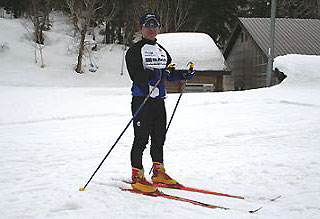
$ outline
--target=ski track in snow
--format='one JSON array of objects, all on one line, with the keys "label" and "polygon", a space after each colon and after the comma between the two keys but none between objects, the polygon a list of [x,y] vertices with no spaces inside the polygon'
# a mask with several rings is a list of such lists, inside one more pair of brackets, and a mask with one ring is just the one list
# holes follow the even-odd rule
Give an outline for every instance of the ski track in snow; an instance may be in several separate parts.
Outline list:
[{"label": "ski track in snow", "polygon": [[[214,210],[158,198],[136,196],[132,194],[120,192],[118,186],[122,184],[112,179],[124,179],[130,176],[129,154],[133,136],[131,126],[84,193],[78,192],[78,188],[84,185],[130,118],[126,113],[114,113],[114,108],[104,108],[106,114],[93,113],[86,116],[63,116],[62,111],[59,117],[66,119],[32,120],[40,122],[33,122],[0,126],[0,153],[6,155],[1,158],[2,173],[0,180],[0,188],[7,188],[2,192],[6,208],[1,208],[8,218],[92,218],[100,218],[103,214],[109,217],[126,218],[130,209],[135,208],[138,213],[129,213],[133,217],[159,218],[172,216],[184,218],[197,216],[202,217],[235,218],[300,218],[300,216],[312,218],[319,214],[319,190],[320,170],[318,142],[319,138],[315,130],[320,130],[320,114],[317,108],[301,105],[285,104],[269,104],[262,100],[246,105],[246,109],[233,111],[241,104],[238,97],[233,101],[237,95],[221,94],[228,104],[209,101],[218,94],[206,94],[203,100],[208,103],[197,108],[196,113],[194,107],[199,100],[199,94],[185,94],[184,98],[171,127],[167,137],[165,156],[168,172],[186,185],[232,194],[247,196],[250,202],[176,191],[166,191],[167,193],[180,195],[200,201],[221,205],[237,209],[233,211]],[[261,201],[279,194],[283,196],[273,203],[263,203],[264,208],[256,215],[245,214],[241,209],[251,210],[260,206]],[[173,109],[177,95],[170,95],[167,102],[169,116]],[[147,171],[151,164],[148,148],[143,159]],[[64,92],[65,101],[72,101],[75,94]],[[290,111],[290,114],[276,113],[279,105],[283,105],[281,111]],[[196,114],[207,114],[214,111],[211,117],[196,116]],[[305,108],[309,108],[309,114],[301,113]],[[228,122],[224,122],[226,113],[229,114]],[[73,103],[80,107],[82,101]],[[22,92],[18,97],[24,99]],[[269,112],[271,117],[264,118]],[[45,106],[46,110],[54,106]],[[46,95],[50,98],[50,90]],[[98,103],[94,109],[100,108]],[[47,111],[48,116],[53,111]],[[261,123],[267,124],[261,127]],[[69,110],[64,111],[69,114]]]},{"label": "ski track in snow", "polygon": [[57,117],[44,119],[34,120],[24,121],[8,122],[0,123],[0,126],[17,125],[23,125],[37,123],[49,122],[56,121],[72,120],[79,119],[95,118],[108,117],[112,116],[114,117],[118,116],[122,116],[124,115],[119,115],[115,113],[111,113],[109,114],[105,114],[87,115],[69,116],[61,117]]}]

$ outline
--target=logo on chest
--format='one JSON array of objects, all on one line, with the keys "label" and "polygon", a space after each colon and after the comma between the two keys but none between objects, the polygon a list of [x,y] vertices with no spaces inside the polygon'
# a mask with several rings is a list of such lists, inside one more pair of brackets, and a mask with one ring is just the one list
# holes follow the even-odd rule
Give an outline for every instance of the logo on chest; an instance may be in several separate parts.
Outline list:
[{"label": "logo on chest", "polygon": [[158,57],[159,58],[145,58],[145,63],[161,63],[166,62],[166,58],[162,58]]},{"label": "logo on chest", "polygon": [[156,68],[161,69],[166,67],[167,60],[167,56],[165,51],[157,46],[152,46],[148,45],[142,48],[142,52],[143,64],[145,68],[149,68],[153,69]]}]

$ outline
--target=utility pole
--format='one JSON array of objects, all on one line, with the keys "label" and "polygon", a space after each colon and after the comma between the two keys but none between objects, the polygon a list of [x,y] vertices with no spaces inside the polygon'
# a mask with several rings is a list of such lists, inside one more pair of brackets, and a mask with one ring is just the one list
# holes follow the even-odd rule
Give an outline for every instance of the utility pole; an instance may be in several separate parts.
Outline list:
[{"label": "utility pole", "polygon": [[272,0],[271,7],[270,27],[269,46],[268,52],[268,56],[267,73],[266,86],[269,87],[272,85],[273,71],[274,52],[274,47],[275,29],[276,11],[276,0]]}]

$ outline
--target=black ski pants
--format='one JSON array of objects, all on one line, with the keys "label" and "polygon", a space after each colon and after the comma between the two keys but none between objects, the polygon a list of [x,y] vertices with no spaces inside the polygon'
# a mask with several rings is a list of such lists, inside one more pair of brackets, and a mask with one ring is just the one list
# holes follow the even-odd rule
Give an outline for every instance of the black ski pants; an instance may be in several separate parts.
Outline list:
[{"label": "black ski pants", "polygon": [[[133,145],[131,151],[131,164],[133,168],[143,169],[142,161],[143,151],[144,151],[149,140],[149,135],[151,138],[151,146],[150,151],[151,157],[153,162],[163,162],[163,146],[165,141],[166,129],[166,112],[165,108],[164,99],[157,99],[149,98],[133,122],[134,132],[134,140]],[[133,97],[131,105],[132,114],[134,114],[141,104],[144,101],[145,97]]]}]

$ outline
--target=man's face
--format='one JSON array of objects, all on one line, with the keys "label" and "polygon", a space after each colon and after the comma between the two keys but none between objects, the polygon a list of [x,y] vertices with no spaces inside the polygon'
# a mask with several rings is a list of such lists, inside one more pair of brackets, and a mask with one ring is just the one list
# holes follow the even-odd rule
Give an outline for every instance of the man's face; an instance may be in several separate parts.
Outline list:
[{"label": "man's face", "polygon": [[141,32],[144,38],[151,40],[155,40],[156,36],[160,33],[160,28],[158,24],[153,20],[151,20],[146,23],[146,24],[141,27]]}]

